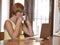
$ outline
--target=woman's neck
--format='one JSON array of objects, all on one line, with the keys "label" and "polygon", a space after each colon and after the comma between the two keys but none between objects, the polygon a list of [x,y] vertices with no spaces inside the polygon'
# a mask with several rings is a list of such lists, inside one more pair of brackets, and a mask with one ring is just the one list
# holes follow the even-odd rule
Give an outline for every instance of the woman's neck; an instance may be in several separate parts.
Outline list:
[{"label": "woman's neck", "polygon": [[16,24],[17,20],[17,17],[16,16],[12,16],[10,19]]}]

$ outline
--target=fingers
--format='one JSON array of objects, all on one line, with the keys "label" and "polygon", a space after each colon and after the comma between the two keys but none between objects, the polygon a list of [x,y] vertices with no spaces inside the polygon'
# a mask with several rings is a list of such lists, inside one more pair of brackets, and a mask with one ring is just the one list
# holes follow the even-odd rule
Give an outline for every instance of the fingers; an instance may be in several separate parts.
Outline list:
[{"label": "fingers", "polygon": [[19,17],[18,20],[21,21],[22,21],[22,17]]},{"label": "fingers", "polygon": [[17,21],[17,23],[21,23],[22,22],[22,18],[20,16]]}]

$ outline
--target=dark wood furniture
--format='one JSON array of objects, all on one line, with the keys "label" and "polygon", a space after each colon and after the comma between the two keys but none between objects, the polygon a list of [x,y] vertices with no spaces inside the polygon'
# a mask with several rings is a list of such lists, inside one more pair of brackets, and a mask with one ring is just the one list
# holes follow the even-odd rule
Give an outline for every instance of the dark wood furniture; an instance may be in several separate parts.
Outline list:
[{"label": "dark wood furniture", "polygon": [[3,40],[4,38],[4,32],[0,32],[0,40]]},{"label": "dark wood furniture", "polygon": [[53,33],[53,21],[54,17],[53,19],[54,15],[54,0],[49,0],[50,2],[50,4],[49,9],[50,7],[49,16],[49,23],[45,24],[47,23],[42,24],[41,32],[41,36],[42,38],[46,38],[51,35],[52,37]]},{"label": "dark wood furniture", "polygon": [[3,41],[4,43],[4,45],[52,45],[52,37],[51,39],[50,37],[51,40],[45,39],[47,40],[36,41],[32,39],[28,39],[22,40],[7,40]]},{"label": "dark wood furniture", "polygon": [[[19,40],[4,40],[6,41],[2,40],[2,43],[3,41],[2,45],[60,45],[60,37],[51,37],[48,39],[37,41],[31,39]],[[1,41],[0,40],[0,45],[1,45]]]},{"label": "dark wood furniture", "polygon": [[51,29],[49,25],[50,24],[42,24],[41,32],[41,36],[39,37],[44,38],[46,38],[50,36],[51,32],[50,33]]}]

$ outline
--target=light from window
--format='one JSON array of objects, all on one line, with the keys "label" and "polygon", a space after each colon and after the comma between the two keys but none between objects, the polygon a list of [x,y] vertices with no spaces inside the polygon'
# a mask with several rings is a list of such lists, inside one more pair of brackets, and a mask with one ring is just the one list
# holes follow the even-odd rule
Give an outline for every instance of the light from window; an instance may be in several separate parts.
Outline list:
[{"label": "light from window", "polygon": [[[34,11],[34,15],[33,28],[35,36],[37,33],[40,38],[41,27],[42,23],[49,23],[49,1],[51,0],[35,0],[35,6]],[[36,28],[35,29],[35,27],[36,27]],[[39,28],[39,29],[38,30],[38,28]]]}]

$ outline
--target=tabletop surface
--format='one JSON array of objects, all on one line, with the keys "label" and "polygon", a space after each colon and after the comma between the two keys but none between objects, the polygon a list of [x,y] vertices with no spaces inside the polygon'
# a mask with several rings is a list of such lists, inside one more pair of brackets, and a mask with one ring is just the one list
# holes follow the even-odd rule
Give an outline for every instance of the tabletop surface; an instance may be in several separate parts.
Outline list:
[{"label": "tabletop surface", "polygon": [[19,40],[15,39],[17,40],[2,40],[0,41],[0,45],[60,45],[60,37],[50,37],[49,39],[41,40],[37,41],[33,39],[31,39]]}]

